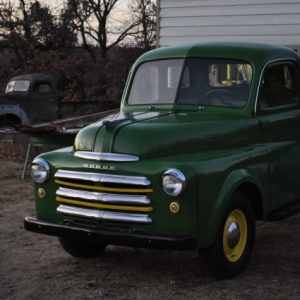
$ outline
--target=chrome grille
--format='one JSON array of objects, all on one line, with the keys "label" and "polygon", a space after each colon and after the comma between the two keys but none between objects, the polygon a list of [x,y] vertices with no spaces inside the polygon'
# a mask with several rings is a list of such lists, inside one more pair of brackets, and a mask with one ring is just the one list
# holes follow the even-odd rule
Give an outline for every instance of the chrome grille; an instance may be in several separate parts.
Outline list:
[{"label": "chrome grille", "polygon": [[67,171],[59,170],[55,175],[56,178],[76,179],[89,181],[107,183],[116,183],[133,185],[137,185],[146,186],[150,185],[150,181],[146,178],[144,177],[124,176],[105,174],[93,173],[83,172]]},{"label": "chrome grille", "polygon": [[124,176],[96,173],[59,170],[55,175],[55,182],[60,186],[56,192],[56,199],[60,204],[57,211],[66,215],[77,216],[120,222],[145,223],[153,222],[147,213],[153,210],[148,194],[154,191],[149,187],[151,183],[146,177]]},{"label": "chrome grille", "polygon": [[83,151],[78,151],[74,153],[74,156],[80,158],[89,160],[106,161],[118,161],[122,162],[129,161],[127,162],[134,161],[138,161],[139,159],[137,156],[124,154],[112,153],[102,153]]},{"label": "chrome grille", "polygon": [[67,205],[60,205],[57,209],[57,211],[67,215],[78,216],[83,217],[81,216],[97,219],[103,219],[109,221],[120,221],[124,222],[141,223],[151,223],[152,221],[149,217],[149,216],[142,214],[134,214],[124,213],[110,212],[90,209],[86,209],[66,206]]}]

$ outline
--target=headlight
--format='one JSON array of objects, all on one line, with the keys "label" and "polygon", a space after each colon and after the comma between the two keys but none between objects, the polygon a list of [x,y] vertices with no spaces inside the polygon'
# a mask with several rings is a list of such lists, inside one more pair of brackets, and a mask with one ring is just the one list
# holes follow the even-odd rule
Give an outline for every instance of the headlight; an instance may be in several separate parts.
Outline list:
[{"label": "headlight", "polygon": [[170,169],[164,173],[162,177],[162,185],[165,192],[169,195],[173,196],[177,196],[183,193],[185,189],[186,185],[186,181],[185,177],[182,172],[176,169]]},{"label": "headlight", "polygon": [[38,183],[44,183],[49,179],[50,173],[50,169],[49,165],[47,161],[41,158],[37,158],[32,162],[32,166],[31,175],[34,181]]}]

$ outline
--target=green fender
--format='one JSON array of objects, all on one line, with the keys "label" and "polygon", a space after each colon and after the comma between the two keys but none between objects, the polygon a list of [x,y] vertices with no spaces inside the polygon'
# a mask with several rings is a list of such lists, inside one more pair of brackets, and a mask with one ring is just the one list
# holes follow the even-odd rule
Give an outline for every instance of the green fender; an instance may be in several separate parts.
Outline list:
[{"label": "green fender", "polygon": [[[269,207],[269,189],[263,188],[263,184],[269,185],[267,182],[261,182],[255,177],[246,169],[238,169],[232,171],[227,177],[224,183],[221,188],[216,201],[212,205],[209,213],[203,216],[202,217],[200,212],[199,220],[198,249],[210,246],[213,242],[215,238],[217,231],[219,225],[224,211],[231,197],[243,184],[248,183],[252,184],[252,188],[254,185],[258,190],[262,201],[261,206],[263,210],[263,218],[266,219],[266,213]],[[265,194],[267,190],[268,194]]]}]

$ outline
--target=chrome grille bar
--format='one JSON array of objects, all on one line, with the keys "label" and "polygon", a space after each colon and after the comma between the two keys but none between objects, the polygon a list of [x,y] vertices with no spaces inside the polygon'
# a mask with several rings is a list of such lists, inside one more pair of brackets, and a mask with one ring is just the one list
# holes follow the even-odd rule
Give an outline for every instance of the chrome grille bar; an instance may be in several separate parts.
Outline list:
[{"label": "chrome grille bar", "polygon": [[82,151],[78,151],[74,153],[74,156],[79,158],[91,160],[104,161],[110,161],[125,162],[138,161],[139,159],[140,158],[134,155],[123,154],[115,153],[102,153],[94,152]]},{"label": "chrome grille bar", "polygon": [[149,186],[152,183],[145,177],[125,176],[115,175],[96,173],[82,172],[72,171],[58,170],[55,175],[56,178],[75,179],[96,182],[107,183],[122,184]]},{"label": "chrome grille bar", "polygon": [[81,217],[85,217],[97,219],[101,219],[109,221],[129,222],[132,223],[142,223],[147,224],[152,223],[152,219],[147,215],[141,214],[136,214],[124,213],[112,212],[89,209],[86,209],[74,207],[72,207],[64,205],[60,205],[57,209],[57,211],[63,214]]},{"label": "chrome grille bar", "polygon": [[107,203],[119,203],[131,205],[149,205],[151,202],[147,196],[133,195],[112,194],[106,193],[91,192],[71,189],[65,188],[60,187],[56,192],[56,195],[60,196],[65,197],[84,200],[91,201],[97,201]]}]

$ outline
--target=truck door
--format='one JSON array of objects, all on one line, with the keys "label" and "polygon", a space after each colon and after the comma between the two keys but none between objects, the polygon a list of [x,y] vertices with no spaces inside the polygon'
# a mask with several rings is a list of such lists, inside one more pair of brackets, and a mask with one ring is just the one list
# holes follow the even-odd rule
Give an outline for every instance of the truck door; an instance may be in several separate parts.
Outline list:
[{"label": "truck door", "polygon": [[58,106],[57,99],[56,84],[49,82],[35,82],[33,85],[30,97],[30,116],[31,122],[45,121],[49,121],[53,120],[57,118],[57,108]]},{"label": "truck door", "polygon": [[271,201],[270,206],[272,210],[288,204],[296,200],[300,199],[300,191],[299,187],[300,181],[300,120],[299,97],[299,89],[296,83],[300,82],[297,65],[290,61],[272,63],[266,67],[261,79],[257,102],[257,117],[259,121],[261,129],[260,134],[261,141],[266,145],[270,154],[271,174]]}]

